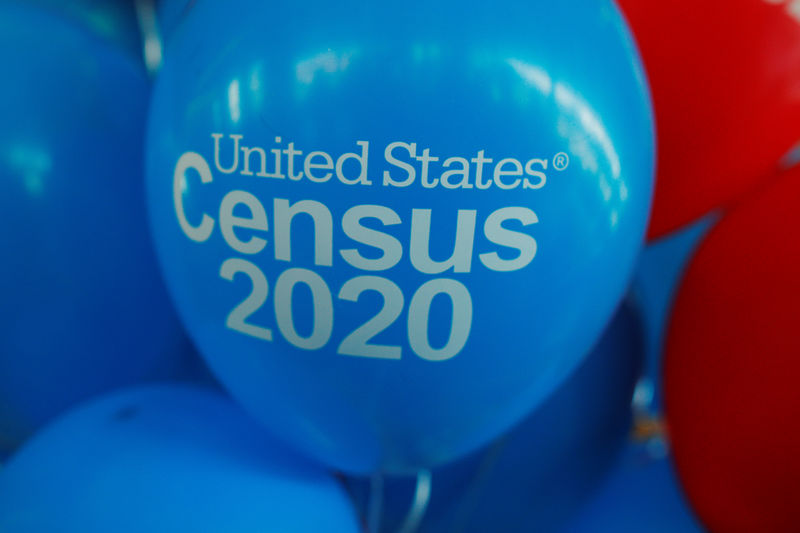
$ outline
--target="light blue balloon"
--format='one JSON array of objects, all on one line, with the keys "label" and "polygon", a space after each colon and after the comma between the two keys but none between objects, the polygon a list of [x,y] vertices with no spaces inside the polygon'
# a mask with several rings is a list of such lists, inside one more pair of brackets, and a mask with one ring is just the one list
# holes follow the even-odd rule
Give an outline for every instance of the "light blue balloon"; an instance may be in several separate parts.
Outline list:
[{"label": "light blue balloon", "polygon": [[[631,396],[643,362],[643,337],[638,314],[632,306],[625,304],[618,312],[597,346],[560,388],[510,432],[480,453],[432,472],[429,495],[425,502],[426,508],[417,533],[501,533],[558,532],[592,494],[615,464],[626,440],[631,424]],[[381,531],[396,533],[407,518],[415,495],[414,479],[390,478],[384,482]],[[368,483],[358,478],[348,481],[363,515],[367,516],[371,498],[375,497]]]},{"label": "light blue balloon", "polygon": [[704,530],[693,514],[681,489],[668,457],[659,457],[651,455],[644,446],[632,443],[628,446],[617,469],[602,486],[595,497],[583,508],[563,531],[563,533],[595,533],[602,532],[625,533],[702,533]]},{"label": "light blue balloon", "polygon": [[50,425],[24,446],[0,472],[0,531],[11,533],[172,533],[183,531],[198,533],[355,533],[359,532],[353,508],[339,484],[321,468],[275,444],[251,419],[229,400],[215,392],[198,388],[165,385],[125,390],[83,406]]},{"label": "light blue balloon", "polygon": [[154,257],[145,214],[143,171],[143,139],[149,92],[148,81],[141,64],[126,52],[53,12],[17,3],[0,2],[0,63],[4,66],[0,88],[0,367],[0,450],[9,450],[47,420],[78,401],[120,386],[174,375],[181,370],[191,352],[167,296]]},{"label": "light blue balloon", "polygon": [[150,221],[167,284],[192,337],[228,390],[277,434],[314,457],[349,473],[409,472],[454,460],[489,442],[546,399],[591,349],[622,297],[643,239],[652,190],[653,132],[651,108],[639,58],[621,15],[610,0],[504,2],[490,9],[481,3],[412,1],[403,3],[317,2],[294,4],[240,0],[196,3],[171,39],[155,90],[148,135],[147,166]]},{"label": "light blue balloon", "polygon": [[646,338],[646,361],[644,375],[637,390],[636,406],[658,414],[663,410],[662,368],[664,344],[672,306],[685,270],[695,250],[719,216],[712,214],[685,228],[649,244],[642,252],[632,282],[631,294],[641,312]]}]

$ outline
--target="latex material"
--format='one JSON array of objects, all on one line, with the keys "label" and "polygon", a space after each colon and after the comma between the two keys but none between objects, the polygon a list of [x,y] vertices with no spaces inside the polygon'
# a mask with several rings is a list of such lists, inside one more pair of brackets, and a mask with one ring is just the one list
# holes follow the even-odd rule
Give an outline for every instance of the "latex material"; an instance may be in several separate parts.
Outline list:
[{"label": "latex material", "polygon": [[[631,395],[643,361],[643,338],[638,316],[633,308],[628,305],[621,308],[597,346],[577,370],[546,402],[505,436],[477,455],[433,471],[428,508],[418,533],[476,533],[490,531],[499,533],[560,531],[601,482],[615,463],[626,439],[631,423]],[[411,479],[386,479],[382,530],[388,533],[398,531],[411,505],[415,484]],[[355,479],[349,482],[361,510],[369,505],[369,483]]]},{"label": "latex material", "polygon": [[800,389],[796,386],[800,369],[800,338],[797,334],[797,304],[800,292],[797,274],[800,264],[800,214],[796,205],[800,192],[800,168],[786,175],[759,196],[750,199],[720,221],[701,246],[689,268],[677,298],[669,330],[665,364],[665,390],[666,412],[679,474],[697,512],[707,526],[715,532],[748,531],[774,532],[795,530],[800,521],[800,511],[795,503],[800,492],[800,430],[794,420],[800,409]]},{"label": "latex material", "polygon": [[164,42],[167,42],[183,18],[188,14],[189,10],[193,7],[197,0],[159,0],[157,3],[157,14],[160,33]]},{"label": "latex material", "polygon": [[72,0],[68,1],[58,0],[2,0],[6,2],[15,2],[19,4],[40,6],[47,9],[54,15],[71,21],[94,33],[104,39],[122,48],[136,58],[140,58],[142,54],[142,41],[135,10],[135,0]]},{"label": "latex material", "polygon": [[199,533],[314,532],[359,533],[353,509],[339,485],[327,472],[277,445],[263,434],[261,428],[229,400],[211,391],[177,386],[153,386],[118,393],[79,408],[42,431],[0,470],[0,530],[17,533],[106,533],[112,531],[124,533],[193,531]]},{"label": "latex material", "polygon": [[643,237],[652,183],[652,125],[648,98],[636,52],[617,9],[608,1],[505,3],[490,11],[476,4],[413,1],[402,5],[311,2],[299,18],[294,6],[239,0],[227,3],[196,3],[171,39],[154,95],[149,132],[147,167],[151,225],[168,285],[186,326],[223,384],[274,432],[320,460],[348,472],[407,472],[453,460],[489,442],[548,396],[591,349],[620,301]]},{"label": "latex material", "polygon": [[631,25],[643,55],[652,89],[658,129],[658,169],[649,238],[656,238],[700,217],[714,208],[729,204],[775,171],[784,156],[800,139],[800,23],[800,10],[795,0],[680,0],[674,1],[620,0],[620,5]]},{"label": "latex material", "polygon": [[704,530],[690,509],[678,483],[668,457],[652,456],[642,444],[631,443],[624,452],[617,467],[591,499],[562,530],[563,533],[594,533],[603,532],[626,533],[702,533]]},{"label": "latex material", "polygon": [[649,244],[642,252],[637,265],[632,284],[631,293],[641,314],[646,341],[644,372],[640,383],[637,387],[636,407],[655,413],[663,413],[663,356],[666,330],[674,301],[686,268],[697,247],[718,218],[717,214],[712,214],[680,231],[663,237]]},{"label": "latex material", "polygon": [[0,448],[10,449],[40,425],[76,401],[122,385],[173,375],[184,363],[190,350],[163,288],[147,230],[143,194],[142,147],[149,86],[141,65],[120,49],[48,12],[25,6],[4,3],[0,7],[0,62],[4,65],[0,96],[0,205],[0,362]]}]

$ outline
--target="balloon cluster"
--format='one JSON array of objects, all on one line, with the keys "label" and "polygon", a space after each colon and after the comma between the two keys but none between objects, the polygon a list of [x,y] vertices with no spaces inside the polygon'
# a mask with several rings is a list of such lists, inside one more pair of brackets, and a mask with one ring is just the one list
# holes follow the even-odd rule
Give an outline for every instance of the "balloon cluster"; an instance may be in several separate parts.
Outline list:
[{"label": "balloon cluster", "polygon": [[791,333],[798,317],[800,250],[800,165],[800,4],[795,0],[709,0],[668,2],[581,0],[478,3],[412,0],[396,5],[351,1],[298,4],[249,0],[83,0],[67,4],[46,0],[0,0],[0,249],[0,446],[0,531],[10,533],[131,531],[401,533],[656,531],[793,531],[800,528],[800,435],[790,421],[800,410],[800,344]]}]

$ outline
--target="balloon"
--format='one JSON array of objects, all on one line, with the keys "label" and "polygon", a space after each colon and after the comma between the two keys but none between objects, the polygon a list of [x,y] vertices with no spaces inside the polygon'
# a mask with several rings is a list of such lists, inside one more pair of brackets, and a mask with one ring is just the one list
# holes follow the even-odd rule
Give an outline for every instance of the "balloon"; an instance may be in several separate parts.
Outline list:
[{"label": "balloon", "polygon": [[658,135],[658,170],[649,237],[656,238],[700,217],[716,207],[728,205],[774,171],[780,160],[800,139],[800,11],[795,0],[682,0],[667,2],[640,0],[620,0],[620,4],[631,26],[640,47],[652,88]]},{"label": "balloon", "polygon": [[148,133],[147,166],[150,221],[167,284],[188,330],[220,379],[236,397],[277,434],[317,459],[348,473],[408,473],[454,460],[489,442],[540,403],[564,380],[596,342],[622,296],[643,238],[652,184],[652,123],[646,88],[632,41],[614,5],[606,0],[508,3],[487,11],[483,5],[415,0],[402,5],[349,2],[305,4],[300,18],[294,5],[238,0],[228,3],[198,2],[172,37],[154,94]]},{"label": "balloon", "polygon": [[146,224],[142,167],[144,125],[148,96],[148,82],[140,64],[119,49],[45,11],[32,7],[6,3],[0,5],[0,57],[4,81],[0,87],[0,246],[0,438],[0,448],[12,448],[41,424],[77,401],[126,384],[174,375],[183,365],[190,352],[160,278]]},{"label": "balloon", "polygon": [[[626,438],[631,423],[631,395],[641,367],[643,352],[642,333],[635,309],[627,305],[622,307],[597,346],[577,370],[547,401],[510,432],[480,454],[433,471],[428,507],[417,533],[443,533],[559,531],[598,485],[613,465]],[[404,478],[389,478],[385,482],[383,531],[397,532],[411,506],[415,483]],[[370,495],[365,483],[354,480],[350,483],[361,502],[360,508],[368,507]]]},{"label": "balloon", "polygon": [[796,385],[800,374],[800,338],[797,334],[800,258],[800,214],[796,206],[800,193],[800,168],[786,174],[761,194],[748,200],[721,220],[705,240],[691,263],[677,297],[667,339],[665,365],[665,399],[667,419],[680,478],[696,511],[707,526],[715,532],[742,531],[776,532],[795,531],[800,523],[800,508],[796,505],[800,491],[800,430],[795,424],[800,407],[800,388]]},{"label": "balloon", "polygon": [[651,455],[643,445],[631,443],[622,456],[616,469],[602,485],[595,496],[579,511],[571,522],[563,529],[561,533],[592,533],[603,532],[626,533],[702,533],[703,529],[691,511],[676,479],[668,458]]},{"label": "balloon", "polygon": [[119,46],[136,58],[142,57],[142,41],[135,9],[135,0],[71,0],[67,2],[60,0],[1,0],[5,2],[13,1],[19,4],[40,6],[47,9],[52,15],[64,18],[107,41]]},{"label": "balloon", "polygon": [[186,530],[199,533],[302,532],[359,533],[354,511],[340,485],[321,468],[276,445],[237,406],[219,394],[199,388],[161,385],[131,389],[97,400],[66,415],[37,435],[0,470],[0,530],[12,533],[108,533],[170,533]]},{"label": "balloon", "polygon": [[717,217],[714,213],[680,231],[661,238],[649,244],[642,252],[635,272],[631,290],[632,296],[640,310],[646,339],[644,374],[637,388],[636,407],[659,413],[663,410],[662,386],[663,350],[665,331],[676,292],[685,269],[696,248],[716,221]]},{"label": "balloon", "polygon": [[189,10],[193,7],[197,0],[161,0],[157,2],[157,14],[159,27],[163,40],[167,41],[177,28],[180,22],[187,14]]}]

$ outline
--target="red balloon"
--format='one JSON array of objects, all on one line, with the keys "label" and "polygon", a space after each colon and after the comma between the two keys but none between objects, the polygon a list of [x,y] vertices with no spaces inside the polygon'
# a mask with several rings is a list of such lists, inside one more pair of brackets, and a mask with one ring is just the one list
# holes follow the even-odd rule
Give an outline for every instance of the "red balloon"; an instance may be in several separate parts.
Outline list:
[{"label": "red balloon", "polygon": [[712,532],[800,532],[800,330],[800,168],[783,176],[758,196],[735,208],[713,229],[690,264],[678,293],[668,333],[664,368],[666,415],[678,472],[695,510]]},{"label": "red balloon", "polygon": [[653,211],[648,236],[652,239],[669,232],[738,197],[758,181],[774,173],[779,161],[800,139],[800,2],[796,0],[620,0],[640,47],[650,80],[656,115],[659,159]]}]

